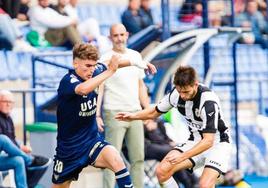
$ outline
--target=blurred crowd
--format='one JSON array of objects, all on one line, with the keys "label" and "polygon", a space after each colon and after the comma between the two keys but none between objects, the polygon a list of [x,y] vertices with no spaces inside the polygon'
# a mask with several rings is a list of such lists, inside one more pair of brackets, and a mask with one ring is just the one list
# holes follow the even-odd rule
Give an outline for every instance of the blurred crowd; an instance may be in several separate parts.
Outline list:
[{"label": "blurred crowd", "polygon": [[[208,19],[209,27],[232,26],[247,28],[251,29],[251,32],[245,33],[242,37],[240,41],[242,43],[251,44],[255,43],[260,44],[262,48],[268,48],[268,40],[267,36],[268,32],[268,28],[267,5],[265,0],[234,0],[234,24],[231,18],[232,14],[231,7],[231,1],[223,0],[209,0],[208,3]],[[186,23],[191,23],[196,25],[200,27],[202,26],[202,15],[203,7],[202,0],[185,0],[184,4],[180,10],[178,15],[180,21]]]},{"label": "blurred crowd", "polygon": [[[99,24],[96,18],[90,17],[83,21],[79,19],[77,6],[80,0],[57,0],[55,5],[48,0],[38,0],[36,5],[31,6],[31,0],[0,0],[0,49],[35,52],[37,49],[55,46],[70,48],[76,43],[81,41],[90,42],[96,45],[102,53],[111,48],[110,40],[102,34]],[[244,34],[240,41],[241,43],[251,44],[255,43],[260,44],[262,48],[268,48],[267,36],[268,32],[267,15],[267,5],[265,0],[234,0],[234,11],[235,15],[233,24],[231,20],[231,1],[223,0],[208,0],[208,22],[210,27],[229,26],[233,25],[240,27],[251,28],[252,32]],[[127,29],[131,36],[151,25],[155,24],[152,14],[151,4],[150,0],[129,0],[126,9],[121,15],[121,20]],[[201,28],[203,21],[202,17],[203,5],[203,0],[185,0],[179,9],[178,16],[178,22],[187,24],[190,23]],[[173,4],[170,6],[177,6]]]},{"label": "blurred crowd", "polygon": [[[102,35],[98,21],[92,17],[82,21],[79,19],[77,5],[79,0],[58,0],[56,4],[51,4],[50,0],[38,0],[36,5],[30,6],[32,0],[0,0],[0,19],[1,23],[0,28],[0,49],[35,52],[39,47],[62,46],[70,49],[76,43],[81,41],[94,43],[99,49],[102,54],[111,47],[110,41],[107,37]],[[240,42],[248,44],[258,43],[264,48],[267,48],[268,44],[267,33],[268,35],[268,26],[267,5],[264,0],[234,0],[234,10],[235,14],[234,25],[240,27],[251,28],[253,32],[244,34]],[[131,35],[135,34],[147,27],[154,24],[150,0],[129,0],[127,8],[121,15],[121,20]],[[231,26],[231,1],[221,0],[210,0],[208,3],[208,14],[210,27]],[[179,10],[178,17],[178,22],[185,23],[190,23],[200,27],[202,26],[202,13],[203,9],[202,0],[185,0],[182,6]]]},{"label": "blurred crowd", "polygon": [[[37,5],[30,6],[32,0],[0,0],[0,49],[35,52],[39,48],[63,46],[63,47],[70,48],[76,43],[81,42],[90,42],[97,46],[101,54],[112,47],[107,37],[102,35],[98,21],[94,18],[90,17],[82,21],[79,19],[77,7],[78,0],[58,0],[56,4],[51,4],[50,0],[38,0]],[[130,0],[127,8],[122,15],[122,21],[129,31],[130,35],[137,33],[148,26],[153,24],[149,0]]]}]

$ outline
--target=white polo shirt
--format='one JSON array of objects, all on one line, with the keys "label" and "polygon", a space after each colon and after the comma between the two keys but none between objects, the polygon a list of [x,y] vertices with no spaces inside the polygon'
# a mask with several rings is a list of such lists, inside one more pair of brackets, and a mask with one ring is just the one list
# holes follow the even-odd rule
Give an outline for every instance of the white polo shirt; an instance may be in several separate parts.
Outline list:
[{"label": "white polo shirt", "polygon": [[[129,111],[133,111],[140,110],[141,108],[139,97],[139,80],[144,78],[145,76],[144,70],[138,68],[134,66],[131,66],[118,69],[115,74],[108,79],[104,83],[105,87],[104,92],[104,97],[103,106],[104,110],[112,110]],[[107,60],[111,59],[112,55],[116,54],[121,56],[122,59],[133,60],[138,61],[138,60],[142,61],[142,58],[139,52],[127,48],[125,54],[118,53],[112,50],[108,52],[101,56],[100,61],[103,62]]]}]

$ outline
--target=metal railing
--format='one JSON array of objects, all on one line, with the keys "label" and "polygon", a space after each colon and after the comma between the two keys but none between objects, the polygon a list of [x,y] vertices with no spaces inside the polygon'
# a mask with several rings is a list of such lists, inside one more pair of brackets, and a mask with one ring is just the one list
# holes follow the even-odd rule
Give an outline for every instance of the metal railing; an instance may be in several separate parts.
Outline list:
[{"label": "metal railing", "polygon": [[27,118],[26,115],[26,95],[30,93],[31,95],[32,93],[35,94],[37,92],[55,92],[57,91],[56,88],[50,89],[36,89],[32,88],[34,89],[19,90],[15,90],[11,89],[10,91],[14,93],[18,93],[21,94],[22,100],[23,116],[23,142],[25,145],[27,140],[26,133],[26,125],[25,127]]}]

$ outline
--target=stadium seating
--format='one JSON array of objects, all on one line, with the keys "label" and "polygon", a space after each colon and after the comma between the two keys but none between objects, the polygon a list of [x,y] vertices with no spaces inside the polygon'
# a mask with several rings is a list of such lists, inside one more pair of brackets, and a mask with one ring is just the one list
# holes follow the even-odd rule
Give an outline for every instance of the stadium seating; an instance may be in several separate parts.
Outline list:
[{"label": "stadium seating", "polygon": [[[259,97],[259,88],[257,83],[259,83],[263,80],[268,79],[268,64],[266,51],[262,49],[257,45],[237,45],[237,67],[238,75],[241,80],[238,84],[238,94],[239,100],[257,100]],[[0,51],[0,59],[1,63],[0,76],[0,81],[7,80],[31,80],[32,74],[31,66],[32,66],[30,53],[18,53],[10,51]],[[217,45],[222,46],[225,42],[219,42],[225,38],[215,38],[216,42],[212,41],[215,39],[211,39],[212,47],[210,51],[211,57],[210,62],[212,66],[216,62],[215,71],[212,78],[217,81],[233,80],[233,64],[231,54],[231,49],[215,46]],[[36,77],[37,81],[42,83],[49,81],[52,83],[58,82],[59,78],[66,73],[66,70],[39,62],[35,62],[36,70]],[[203,60],[203,51],[201,48],[194,56],[190,62],[191,65],[195,67],[202,78],[204,73]],[[47,60],[71,67],[72,56],[51,56],[44,58]],[[263,83],[261,84],[263,91],[263,97],[267,98],[268,88],[267,84]],[[43,102],[46,100],[39,99]],[[51,84],[55,87],[57,85]]]}]

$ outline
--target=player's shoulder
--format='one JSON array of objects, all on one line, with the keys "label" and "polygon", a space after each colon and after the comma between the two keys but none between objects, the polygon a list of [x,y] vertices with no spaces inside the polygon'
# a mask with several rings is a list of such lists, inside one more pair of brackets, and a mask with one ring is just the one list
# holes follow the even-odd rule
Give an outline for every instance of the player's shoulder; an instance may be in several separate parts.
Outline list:
[{"label": "player's shoulder", "polygon": [[199,85],[199,89],[201,93],[201,101],[205,102],[208,101],[213,101],[217,103],[219,103],[219,99],[216,93],[206,86],[201,84]]},{"label": "player's shoulder", "polygon": [[64,84],[62,83],[72,83],[70,84],[77,82],[79,82],[79,78],[74,74],[74,70],[69,70],[69,72],[63,76],[63,77],[60,82],[60,83]]},{"label": "player's shoulder", "polygon": [[172,89],[168,94],[169,103],[173,105],[173,106],[176,105],[179,99],[179,94],[175,87],[172,88]]}]

